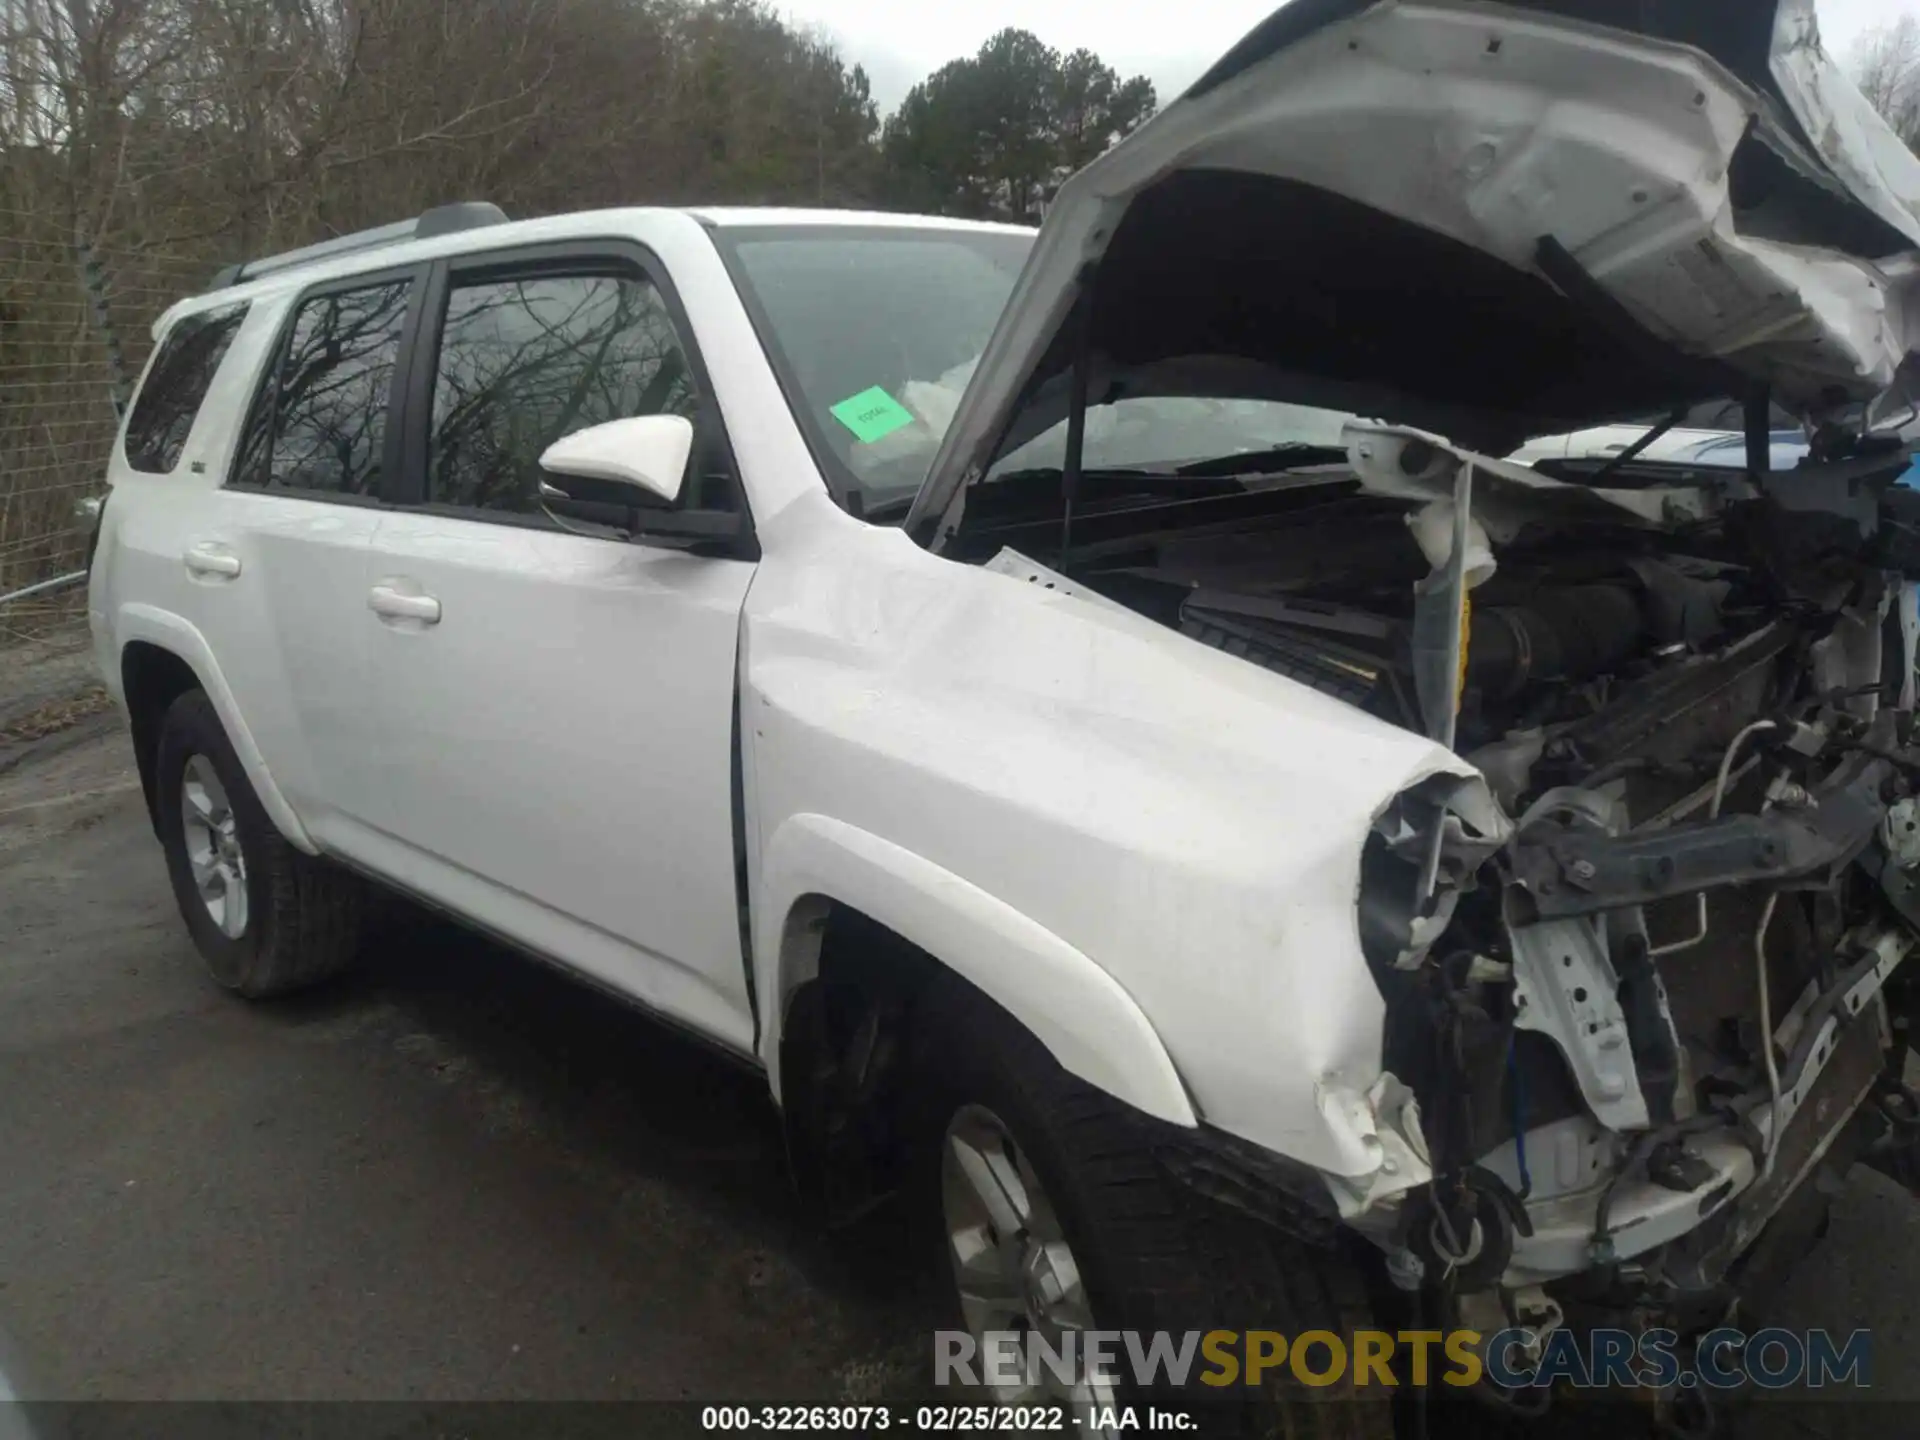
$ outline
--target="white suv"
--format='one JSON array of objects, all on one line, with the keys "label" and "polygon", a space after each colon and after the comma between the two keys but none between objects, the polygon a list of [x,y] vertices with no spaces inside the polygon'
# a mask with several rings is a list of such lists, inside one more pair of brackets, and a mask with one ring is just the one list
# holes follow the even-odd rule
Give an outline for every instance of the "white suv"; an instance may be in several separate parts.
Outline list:
[{"label": "white suv", "polygon": [[[1544,11],[1443,1],[1283,9],[1163,115],[1066,184],[1043,232],[879,215],[636,208],[517,223],[474,205],[247,266],[169,312],[112,464],[90,595],[101,666],[122,700],[183,915],[220,983],[258,997],[325,975],[354,955],[368,877],[580,974],[765,1072],[803,1188],[843,1219],[928,1175],[967,1328],[1063,1341],[1092,1329],[1333,1331],[1409,1317],[1481,1331],[1476,1392],[1537,1410],[1542,1350],[1571,1328],[1607,1322],[1689,1342],[1815,1233],[1834,1171],[1863,1154],[1901,1170],[1920,1109],[1899,1082],[1920,896],[1914,496],[1890,489],[1907,456],[1862,422],[1920,336],[1920,162],[1875,132],[1804,32],[1800,0],[1695,17],[1698,33],[1657,39]],[[1558,479],[1501,459],[1522,441],[1732,395],[1749,421],[1746,466]],[[1315,1404],[1318,1358],[1264,1376],[1288,1434],[1385,1434],[1386,1390],[1357,1363]],[[1146,1376],[1043,1367],[994,1388],[1084,1402],[1151,1387]],[[1767,466],[1769,403],[1814,422],[1815,452],[1790,474]],[[1656,1402],[1685,1424],[1702,1391],[1654,1368]]]}]

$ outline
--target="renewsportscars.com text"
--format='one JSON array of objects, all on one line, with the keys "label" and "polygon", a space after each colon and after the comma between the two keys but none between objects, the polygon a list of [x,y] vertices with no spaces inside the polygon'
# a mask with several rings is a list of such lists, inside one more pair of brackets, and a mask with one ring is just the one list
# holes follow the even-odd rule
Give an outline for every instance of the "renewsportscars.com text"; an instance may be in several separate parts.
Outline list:
[{"label": "renewsportscars.com text", "polygon": [[1732,1388],[1749,1384],[1767,1388],[1871,1385],[1871,1334],[1861,1329],[1840,1338],[1826,1331],[1716,1329],[1690,1344],[1672,1330],[1553,1330],[1542,1340],[1531,1330],[1516,1328],[1486,1334],[1472,1330],[1357,1331],[1345,1336],[1321,1329],[1292,1335],[1269,1330],[1188,1332],[1068,1331],[1053,1342],[1032,1330],[988,1332],[981,1340],[964,1331],[935,1331],[935,1383],[941,1385],[1033,1386],[1050,1378],[1068,1384],[1129,1382],[1140,1389],[1257,1386],[1285,1376],[1305,1386],[1473,1386],[1484,1380],[1509,1389],[1567,1383],[1580,1388]]}]

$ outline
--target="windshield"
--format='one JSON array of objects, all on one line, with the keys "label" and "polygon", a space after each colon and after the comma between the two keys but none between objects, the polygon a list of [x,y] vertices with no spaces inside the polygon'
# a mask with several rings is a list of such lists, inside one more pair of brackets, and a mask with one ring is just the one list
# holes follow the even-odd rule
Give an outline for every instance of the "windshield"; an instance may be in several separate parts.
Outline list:
[{"label": "windshield", "polygon": [[861,513],[898,519],[917,490],[1033,242],[1030,231],[924,227],[811,225],[720,229],[714,232],[796,417],[831,484]]}]

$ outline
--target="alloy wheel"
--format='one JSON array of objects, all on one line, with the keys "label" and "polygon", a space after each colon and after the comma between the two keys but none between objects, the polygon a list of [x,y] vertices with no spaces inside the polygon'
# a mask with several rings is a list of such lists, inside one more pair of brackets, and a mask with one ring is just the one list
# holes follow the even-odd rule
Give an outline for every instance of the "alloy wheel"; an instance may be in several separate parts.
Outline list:
[{"label": "alloy wheel", "polygon": [[[1078,1334],[1095,1329],[1083,1276],[1050,1197],[1004,1122],[989,1108],[971,1103],[957,1110],[948,1127],[942,1152],[942,1199],[949,1250],[963,1315],[984,1364],[989,1333],[1030,1333],[1056,1356],[1072,1345],[1083,1368],[1086,1361]],[[999,1404],[1061,1403],[1080,1409],[1115,1405],[1116,1392],[1110,1376],[1058,1375],[1045,1363],[1027,1366],[1019,1384],[990,1386]],[[1100,1433],[1100,1427],[1081,1425],[1082,1432]]]},{"label": "alloy wheel", "polygon": [[249,917],[246,862],[233,808],[211,762],[204,755],[193,754],[185,764],[181,784],[181,811],[186,854],[196,891],[214,924],[229,938],[238,939],[246,932]]}]

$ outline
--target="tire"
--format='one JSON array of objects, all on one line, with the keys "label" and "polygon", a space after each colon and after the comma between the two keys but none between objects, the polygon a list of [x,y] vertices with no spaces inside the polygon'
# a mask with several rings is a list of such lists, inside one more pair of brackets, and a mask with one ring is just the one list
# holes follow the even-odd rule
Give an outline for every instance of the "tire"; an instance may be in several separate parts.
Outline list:
[{"label": "tire", "polygon": [[[266,815],[206,694],[196,689],[178,696],[164,717],[158,742],[154,783],[160,834],[177,905],[212,977],[220,986],[250,999],[268,998],[308,986],[340,971],[353,960],[360,939],[363,885],[353,876],[291,847]],[[211,874],[207,894],[195,872],[197,858],[203,875]]]},{"label": "tire", "polygon": [[[1318,1248],[1199,1196],[1174,1180],[1154,1157],[1148,1118],[1063,1071],[1037,1039],[976,989],[955,980],[934,986],[921,1039],[922,1093],[931,1101],[922,1126],[929,1162],[923,1190],[931,1187],[950,1300],[963,1328],[974,1329],[959,1292],[952,1202],[941,1188],[957,1162],[954,1139],[985,1112],[999,1119],[1050,1202],[1085,1288],[1092,1329],[1172,1333],[1176,1343],[1186,1332],[1274,1330],[1291,1339],[1311,1330],[1330,1331],[1351,1348],[1354,1331],[1376,1327],[1361,1264],[1343,1251]],[[1351,1362],[1342,1380],[1324,1387],[1304,1387],[1284,1369],[1268,1370],[1255,1390],[1240,1384],[1215,1390],[1197,1382],[1211,1366],[1198,1353],[1183,1389],[1118,1387],[1114,1402],[1188,1409],[1201,1418],[1203,1434],[1276,1435],[1291,1440],[1391,1440],[1395,1429],[1391,1390],[1353,1385]],[[1326,1351],[1314,1349],[1316,1369],[1327,1364]]]}]

